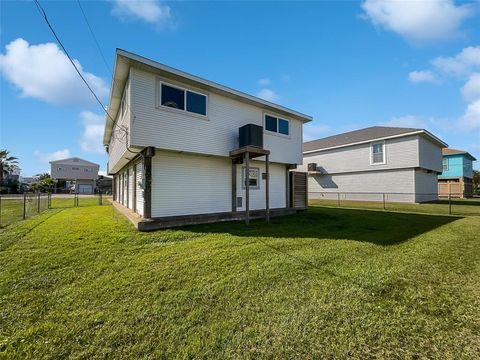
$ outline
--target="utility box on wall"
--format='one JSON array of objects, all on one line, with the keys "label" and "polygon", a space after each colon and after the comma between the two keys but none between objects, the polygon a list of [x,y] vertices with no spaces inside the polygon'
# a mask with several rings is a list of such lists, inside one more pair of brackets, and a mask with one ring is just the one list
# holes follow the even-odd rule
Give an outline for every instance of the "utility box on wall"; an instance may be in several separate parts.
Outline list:
[{"label": "utility box on wall", "polygon": [[252,124],[248,124],[239,128],[239,147],[252,146],[258,147],[263,149],[263,127],[258,125]]}]

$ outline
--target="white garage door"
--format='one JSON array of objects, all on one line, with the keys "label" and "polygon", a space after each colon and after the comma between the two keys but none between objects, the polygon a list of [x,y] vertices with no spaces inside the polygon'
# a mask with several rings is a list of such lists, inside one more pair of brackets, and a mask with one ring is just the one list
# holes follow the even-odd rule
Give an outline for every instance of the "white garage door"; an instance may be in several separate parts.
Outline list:
[{"label": "white garage door", "polygon": [[92,185],[84,184],[79,184],[78,187],[78,193],[83,194],[89,194],[93,193],[93,187]]}]

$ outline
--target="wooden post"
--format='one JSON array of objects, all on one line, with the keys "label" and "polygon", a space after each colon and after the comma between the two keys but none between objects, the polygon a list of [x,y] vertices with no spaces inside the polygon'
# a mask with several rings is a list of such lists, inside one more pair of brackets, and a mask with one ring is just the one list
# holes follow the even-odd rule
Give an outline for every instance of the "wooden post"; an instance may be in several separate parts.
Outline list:
[{"label": "wooden post", "polygon": [[232,159],[231,184],[232,188],[231,193],[231,198],[232,212],[236,212],[237,210],[236,198],[237,196],[237,173],[236,168],[237,170],[237,165],[235,159]]},{"label": "wooden post", "polygon": [[448,203],[449,207],[449,212],[450,216],[452,214],[451,207],[451,196],[450,192],[448,197],[449,205]]},{"label": "wooden post", "polygon": [[266,160],[265,164],[266,176],[265,190],[266,194],[266,221],[268,222],[270,221],[270,217],[269,198],[269,155],[266,155]]},{"label": "wooden post", "polygon": [[39,191],[37,199],[37,213],[41,212],[40,211],[40,197],[41,195]]},{"label": "wooden post", "polygon": [[136,192],[137,184],[137,164],[133,164],[133,187],[132,192],[133,190],[132,203],[132,208],[133,212],[137,212],[137,208],[136,206],[137,200],[136,202],[137,194],[137,190]]},{"label": "wooden post", "polygon": [[386,197],[385,193],[381,194],[383,195],[383,209],[386,210]]},{"label": "wooden post", "polygon": [[340,206],[340,194],[338,191],[337,196],[337,204],[339,208]]},{"label": "wooden post", "polygon": [[144,173],[145,178],[144,199],[144,212],[143,216],[147,219],[151,218],[152,188],[151,190],[152,178],[152,158],[155,154],[155,148],[149,147],[144,150],[144,165],[145,175]]},{"label": "wooden post", "polygon": [[246,202],[245,200],[245,221],[248,226],[250,220],[249,217],[249,183],[250,157],[248,150],[245,154],[246,171],[245,178]]}]

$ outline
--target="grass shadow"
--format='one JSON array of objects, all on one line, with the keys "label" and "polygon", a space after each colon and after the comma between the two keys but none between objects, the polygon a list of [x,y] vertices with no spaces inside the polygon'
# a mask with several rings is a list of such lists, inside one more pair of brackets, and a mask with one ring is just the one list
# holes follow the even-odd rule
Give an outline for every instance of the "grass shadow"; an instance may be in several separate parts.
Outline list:
[{"label": "grass shadow", "polygon": [[365,210],[328,208],[319,207],[311,207],[306,211],[288,216],[273,218],[268,224],[263,220],[252,221],[248,226],[243,222],[226,222],[222,223],[197,225],[182,228],[186,230],[205,233],[227,233],[235,236],[248,237],[295,238],[345,239],[376,244],[385,246],[402,243],[416,236],[457,220],[461,217],[434,215],[400,213]]}]

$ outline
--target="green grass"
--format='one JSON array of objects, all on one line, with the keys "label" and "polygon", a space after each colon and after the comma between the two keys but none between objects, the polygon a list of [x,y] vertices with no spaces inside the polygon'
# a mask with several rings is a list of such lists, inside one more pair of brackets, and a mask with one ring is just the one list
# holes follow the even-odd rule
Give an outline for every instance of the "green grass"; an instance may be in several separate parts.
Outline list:
[{"label": "green grass", "polygon": [[50,210],[32,219],[20,222],[0,231],[0,358],[56,359],[61,358],[222,358],[409,358],[468,359],[477,357],[480,352],[480,217],[453,217],[314,207],[303,213],[275,219],[269,224],[256,220],[248,227],[241,223],[222,223],[140,234],[108,205]]},{"label": "green grass", "polygon": [[[449,214],[449,204],[448,199],[442,199],[432,203],[422,203],[418,204],[404,203],[386,202],[385,206],[387,211],[396,211],[435,214]],[[480,215],[480,198],[474,198],[470,199],[451,199],[451,215],[457,215],[467,216],[472,215]],[[340,207],[349,208],[372,209],[378,209],[383,210],[383,201],[363,201],[345,200],[341,199],[340,203]],[[338,200],[334,199],[309,199],[309,204],[313,206],[320,206],[339,207]]]}]

